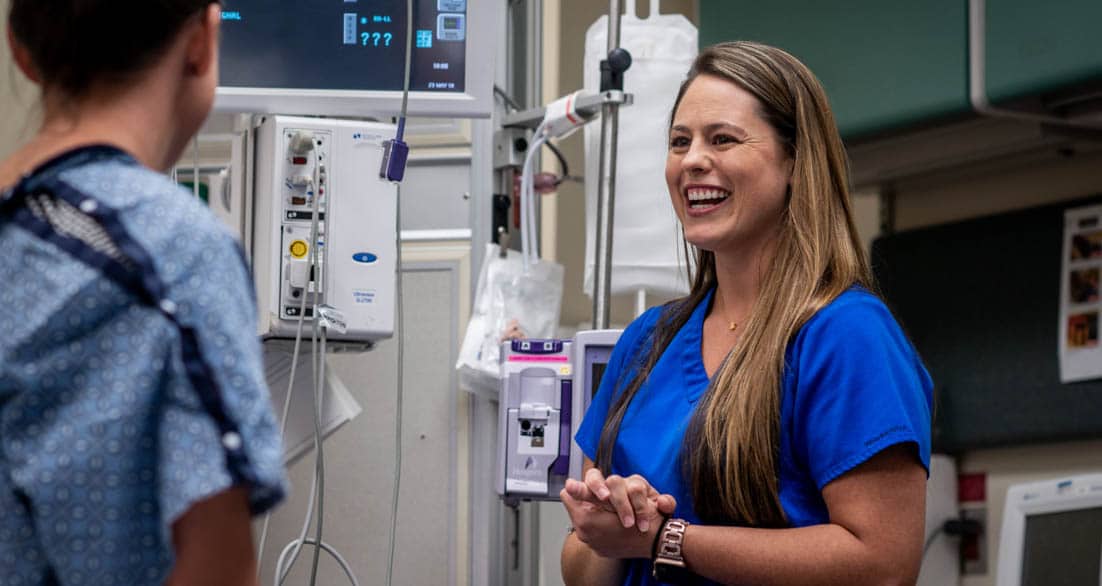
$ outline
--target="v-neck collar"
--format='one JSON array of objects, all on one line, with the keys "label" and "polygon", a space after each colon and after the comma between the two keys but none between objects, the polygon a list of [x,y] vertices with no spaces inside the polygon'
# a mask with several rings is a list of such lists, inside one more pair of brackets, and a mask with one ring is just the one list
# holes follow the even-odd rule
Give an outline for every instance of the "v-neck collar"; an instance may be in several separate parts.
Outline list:
[{"label": "v-neck collar", "polygon": [[703,347],[702,349],[704,319],[711,304],[714,293],[712,288],[705,296],[693,311],[689,319],[682,328],[680,333],[682,337],[681,346],[681,357],[685,386],[685,396],[690,404],[695,404],[706,391],[710,382],[703,363]]}]

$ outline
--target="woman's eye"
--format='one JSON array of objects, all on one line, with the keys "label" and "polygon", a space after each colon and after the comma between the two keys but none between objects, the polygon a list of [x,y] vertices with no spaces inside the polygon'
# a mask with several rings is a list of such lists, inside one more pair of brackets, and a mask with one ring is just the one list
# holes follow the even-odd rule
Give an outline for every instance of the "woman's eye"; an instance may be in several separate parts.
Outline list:
[{"label": "woman's eye", "polygon": [[722,134],[720,135],[716,135],[713,139],[713,144],[735,144],[739,142],[739,140],[733,136],[729,135]]},{"label": "woman's eye", "polygon": [[670,148],[685,148],[689,146],[690,142],[689,138],[681,136],[671,137],[669,144]]}]

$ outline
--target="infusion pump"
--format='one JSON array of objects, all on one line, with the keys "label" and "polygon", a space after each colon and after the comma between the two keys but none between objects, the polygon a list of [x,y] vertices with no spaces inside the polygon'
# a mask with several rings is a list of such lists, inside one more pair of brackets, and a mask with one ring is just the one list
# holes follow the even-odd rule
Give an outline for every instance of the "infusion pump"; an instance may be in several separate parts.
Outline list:
[{"label": "infusion pump", "polygon": [[[316,306],[325,308],[329,339],[372,342],[393,335],[395,310],[397,186],[379,176],[385,141],[395,135],[394,125],[343,120],[266,116],[251,130],[242,156],[253,161],[247,168],[245,212],[253,222],[245,245],[250,249],[259,306],[259,334],[266,338],[294,338],[300,318],[304,316],[308,337]],[[311,238],[314,210],[318,209],[318,236]],[[317,265],[310,264],[316,252]]]},{"label": "infusion pump", "polygon": [[556,500],[567,478],[581,479],[584,456],[573,437],[582,421],[599,386],[621,330],[580,331],[571,340],[512,340],[503,343],[501,355],[502,378],[499,399],[498,446],[495,488],[498,495],[511,500]]}]

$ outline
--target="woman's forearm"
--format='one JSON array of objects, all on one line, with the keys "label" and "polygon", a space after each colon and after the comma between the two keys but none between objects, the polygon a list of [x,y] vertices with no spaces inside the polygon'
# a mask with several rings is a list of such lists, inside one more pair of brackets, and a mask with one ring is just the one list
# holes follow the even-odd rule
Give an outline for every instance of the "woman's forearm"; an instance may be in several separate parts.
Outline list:
[{"label": "woman's forearm", "polygon": [[873,585],[915,584],[921,557],[914,552],[900,552],[888,539],[887,543],[864,542],[844,527],[830,524],[792,529],[760,529],[691,525],[686,532],[683,553],[687,566],[695,573],[723,584],[800,585],[826,584]]},{"label": "woman's forearm", "polygon": [[616,586],[622,583],[624,570],[624,560],[605,558],[600,556],[584,543],[580,541],[574,533],[569,533],[564,544],[561,559],[561,571],[566,586]]}]

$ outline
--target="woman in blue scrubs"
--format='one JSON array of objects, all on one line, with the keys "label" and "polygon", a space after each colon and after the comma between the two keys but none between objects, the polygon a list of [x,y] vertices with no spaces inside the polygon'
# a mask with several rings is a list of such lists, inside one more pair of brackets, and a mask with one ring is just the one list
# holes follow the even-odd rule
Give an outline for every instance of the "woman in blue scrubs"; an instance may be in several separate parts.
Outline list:
[{"label": "woman in blue scrubs", "polygon": [[200,202],[165,176],[209,113],[216,85],[220,6],[208,0],[11,0],[8,38],[18,67],[42,88],[42,125],[35,137],[0,164],[0,305],[0,554],[0,584],[254,585],[257,572],[249,518],[279,503],[285,490],[281,445],[264,380],[251,278],[234,238]]},{"label": "woman in blue scrubs", "polygon": [[561,554],[567,584],[902,584],[916,581],[922,554],[925,490],[930,453],[931,380],[911,344],[875,292],[867,258],[853,222],[845,153],[822,86],[804,65],[780,49],[737,41],[707,48],[699,55],[678,96],[671,118],[666,176],[672,203],[697,258],[690,295],[645,313],[624,331],[576,440],[587,456],[584,479],[569,481],[560,495],[574,525]]}]

